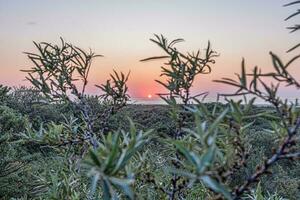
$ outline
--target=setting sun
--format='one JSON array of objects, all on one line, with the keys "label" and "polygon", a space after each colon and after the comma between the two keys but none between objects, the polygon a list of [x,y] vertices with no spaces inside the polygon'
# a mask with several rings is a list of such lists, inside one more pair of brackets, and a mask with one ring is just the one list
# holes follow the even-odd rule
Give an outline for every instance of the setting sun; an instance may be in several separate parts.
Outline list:
[{"label": "setting sun", "polygon": [[150,99],[152,98],[152,95],[150,94],[149,93],[147,97]]}]

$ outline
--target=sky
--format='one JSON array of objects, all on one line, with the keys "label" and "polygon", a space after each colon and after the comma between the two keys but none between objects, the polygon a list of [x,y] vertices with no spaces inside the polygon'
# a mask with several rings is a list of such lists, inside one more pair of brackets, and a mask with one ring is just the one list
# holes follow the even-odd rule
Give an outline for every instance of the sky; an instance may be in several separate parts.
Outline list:
[{"label": "sky", "polygon": [[[216,64],[212,66],[212,73],[208,75],[201,75],[196,81],[193,88],[194,93],[209,91],[212,98],[218,93],[233,91],[233,88],[211,81],[223,77],[234,77],[234,73],[239,72],[242,58],[245,58],[247,67],[249,71],[256,65],[267,71],[271,69],[271,60],[268,51],[273,51],[286,61],[295,55],[286,53],[287,49],[299,42],[297,33],[290,34],[286,27],[295,24],[295,19],[285,23],[284,19],[296,10],[296,6],[288,8],[281,6],[290,1],[282,0],[117,0],[0,0],[0,84],[12,86],[29,85],[24,79],[25,74],[19,70],[30,68],[31,64],[22,52],[36,52],[32,41],[58,43],[60,37],[73,44],[87,50],[90,48],[97,53],[105,56],[94,61],[90,75],[88,92],[92,94],[100,93],[93,85],[104,83],[113,69],[125,72],[131,71],[130,79],[128,84],[131,96],[136,98],[147,97],[150,93],[153,97],[157,93],[165,90],[153,80],[159,79],[162,61],[148,62],[139,62],[139,60],[152,56],[162,55],[161,50],[148,40],[155,34],[162,34],[170,40],[178,38],[184,38],[185,42],[178,45],[178,49],[184,52],[189,51],[203,50],[210,39],[213,48],[221,55],[216,60]],[[280,94],[287,97],[295,97],[295,92],[290,89],[283,89]],[[297,78],[300,74],[300,67],[292,66],[291,70]]]}]

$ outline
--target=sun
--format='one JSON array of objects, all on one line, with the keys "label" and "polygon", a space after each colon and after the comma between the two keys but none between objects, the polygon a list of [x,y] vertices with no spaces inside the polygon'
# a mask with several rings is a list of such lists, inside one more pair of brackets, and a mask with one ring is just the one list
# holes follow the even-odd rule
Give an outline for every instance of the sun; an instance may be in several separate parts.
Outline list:
[{"label": "sun", "polygon": [[149,94],[147,95],[148,99],[151,99],[153,97],[151,96],[153,95]]}]

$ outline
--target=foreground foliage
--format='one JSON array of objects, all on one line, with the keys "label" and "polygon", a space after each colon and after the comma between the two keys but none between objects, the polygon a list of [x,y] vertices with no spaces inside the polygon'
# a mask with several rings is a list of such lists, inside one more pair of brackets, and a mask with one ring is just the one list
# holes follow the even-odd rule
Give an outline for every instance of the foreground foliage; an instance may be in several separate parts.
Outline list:
[{"label": "foreground foliage", "polygon": [[[277,54],[270,52],[273,67],[273,71],[267,73],[255,66],[250,74],[243,59],[238,79],[224,78],[216,82],[237,88],[233,94],[219,94],[219,99],[223,98],[224,102],[204,103],[207,92],[194,95],[190,92],[195,79],[211,72],[218,56],[209,43],[204,51],[183,53],[175,46],[184,39],[176,39],[169,42],[163,35],[155,35],[151,41],[164,51],[165,55],[146,58],[141,61],[163,59],[167,60],[161,68],[163,80],[157,80],[167,91],[159,95],[166,105],[162,106],[151,106],[127,105],[129,99],[127,83],[130,74],[113,72],[104,84],[96,85],[101,91],[100,95],[92,96],[86,95],[89,73],[93,59],[100,56],[91,51],[87,52],[61,39],[61,45],[54,45],[44,42],[34,43],[38,53],[25,53],[33,64],[29,70],[22,70],[26,75],[26,79],[32,84],[32,88],[11,88],[0,85],[0,199],[20,198],[25,199],[256,199],[300,199],[299,165],[300,149],[298,138],[300,133],[300,110],[298,101],[283,100],[278,93],[280,86],[294,87],[299,92],[300,84],[289,69],[300,56],[298,55],[286,62],[282,61]],[[267,103],[268,107],[259,107],[255,104],[257,97]],[[287,20],[299,14],[298,12],[290,16]],[[286,5],[298,5],[298,1]],[[298,31],[297,25],[290,29]],[[295,50],[298,45],[288,51]],[[231,99],[236,96],[238,100]]]}]

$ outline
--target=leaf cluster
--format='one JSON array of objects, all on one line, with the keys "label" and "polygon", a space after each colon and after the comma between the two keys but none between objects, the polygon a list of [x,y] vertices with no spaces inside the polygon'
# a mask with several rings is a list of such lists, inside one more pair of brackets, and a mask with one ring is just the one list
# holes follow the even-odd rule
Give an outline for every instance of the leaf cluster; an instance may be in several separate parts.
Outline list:
[{"label": "leaf cluster", "polygon": [[166,88],[171,96],[179,97],[185,105],[191,99],[190,94],[190,90],[197,75],[202,74],[209,74],[211,71],[211,64],[214,64],[215,62],[214,58],[219,55],[211,49],[210,41],[208,44],[203,56],[203,58],[201,54],[199,49],[197,52],[189,52],[185,54],[179,51],[175,46],[176,44],[185,41],[181,38],[173,40],[170,42],[162,35],[156,35],[155,33],[155,38],[149,40],[159,46],[163,50],[166,55],[165,56],[161,56],[149,57],[140,61],[147,61],[161,59],[168,59],[164,66],[161,67],[162,71],[161,76],[166,76],[166,83],[156,79],[157,82]]},{"label": "leaf cluster", "polygon": [[[85,92],[85,90],[88,80],[88,76],[93,59],[102,55],[97,55],[91,51],[87,52],[71,44],[66,42],[61,37],[61,44],[60,46],[45,42],[38,43],[34,42],[35,47],[37,48],[39,53],[32,53],[24,52],[34,65],[30,70],[21,70],[29,75],[25,78],[30,81],[32,85],[44,94],[48,98],[52,100],[69,100],[69,95],[71,94],[78,98],[81,98]],[[81,90],[79,90],[75,84],[79,81],[81,82]]]},{"label": "leaf cluster", "polygon": [[103,194],[103,199],[118,199],[118,193],[115,189],[124,192],[130,199],[134,199],[135,196],[131,187],[134,182],[134,175],[128,167],[130,163],[134,156],[136,156],[143,146],[149,141],[152,130],[146,131],[148,132],[137,131],[133,123],[130,120],[131,127],[129,132],[119,131],[114,133],[110,133],[102,138],[99,148],[97,150],[91,151],[86,162],[87,166],[91,169],[90,172],[93,179],[91,188],[91,192],[93,195],[96,191],[96,187],[99,181],[101,186]]},{"label": "leaf cluster", "polygon": [[118,73],[114,70],[114,74],[110,74],[110,79],[107,80],[105,84],[97,85],[95,86],[99,88],[100,88],[103,93],[103,94],[99,96],[104,100],[104,103],[112,106],[118,108],[125,106],[130,97],[128,94],[128,88],[127,83],[130,73],[126,75],[122,73],[123,72]]}]

